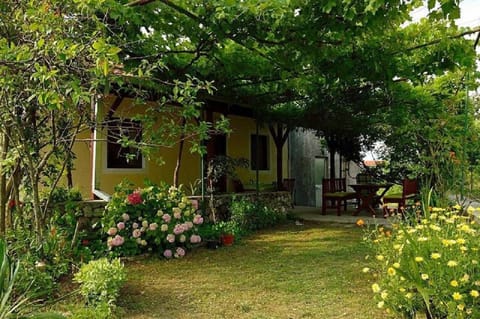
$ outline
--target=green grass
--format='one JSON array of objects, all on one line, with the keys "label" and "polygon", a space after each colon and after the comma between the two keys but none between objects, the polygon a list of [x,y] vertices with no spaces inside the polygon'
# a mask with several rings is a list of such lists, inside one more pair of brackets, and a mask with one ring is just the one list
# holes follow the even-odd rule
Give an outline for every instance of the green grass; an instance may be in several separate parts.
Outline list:
[{"label": "green grass", "polygon": [[372,278],[361,271],[367,265],[365,259],[369,249],[362,244],[362,230],[351,225],[306,223],[302,227],[291,223],[271,230],[258,233],[231,247],[224,247],[217,250],[198,249],[191,252],[183,259],[167,261],[156,259],[144,259],[127,263],[128,281],[119,298],[121,318],[143,319],[152,318],[287,318],[340,318],[367,319],[385,317],[376,307],[370,289]]}]

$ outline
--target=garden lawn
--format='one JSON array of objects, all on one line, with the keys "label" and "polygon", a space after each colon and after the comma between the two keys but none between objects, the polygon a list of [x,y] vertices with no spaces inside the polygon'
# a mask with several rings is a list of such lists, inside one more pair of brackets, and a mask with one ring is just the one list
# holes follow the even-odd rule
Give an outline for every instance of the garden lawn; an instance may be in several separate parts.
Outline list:
[{"label": "garden lawn", "polygon": [[384,313],[377,309],[371,291],[372,277],[361,272],[362,268],[368,265],[365,257],[370,252],[362,242],[363,230],[353,225],[342,224],[306,223],[301,227],[291,223],[255,234],[230,247],[223,247],[217,250],[197,249],[191,252],[183,259],[164,261],[155,258],[127,262],[128,281],[119,298],[120,317],[136,319],[159,318],[321,318],[369,319],[383,317]]}]

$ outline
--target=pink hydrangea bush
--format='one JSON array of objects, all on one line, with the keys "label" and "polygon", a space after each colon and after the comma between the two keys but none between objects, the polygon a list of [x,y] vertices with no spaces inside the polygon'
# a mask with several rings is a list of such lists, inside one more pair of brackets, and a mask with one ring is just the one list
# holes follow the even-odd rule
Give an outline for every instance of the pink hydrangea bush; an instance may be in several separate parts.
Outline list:
[{"label": "pink hydrangea bush", "polygon": [[164,184],[159,186],[155,185],[148,185],[144,188],[134,189],[129,185],[122,183],[116,189],[115,193],[107,206],[102,222],[104,231],[108,237],[106,244],[109,251],[113,254],[119,256],[130,256],[149,251],[156,253],[167,258],[180,258],[185,256],[187,250],[193,246],[199,244],[202,240],[198,233],[198,229],[203,222],[203,217],[195,210],[190,201],[181,190]]}]

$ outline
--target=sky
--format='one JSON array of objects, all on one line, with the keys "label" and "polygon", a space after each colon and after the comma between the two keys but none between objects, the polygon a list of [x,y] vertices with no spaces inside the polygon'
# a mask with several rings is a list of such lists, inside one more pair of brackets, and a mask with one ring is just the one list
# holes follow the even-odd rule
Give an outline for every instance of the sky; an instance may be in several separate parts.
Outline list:
[{"label": "sky", "polygon": [[[462,0],[460,4],[461,12],[461,18],[457,20],[457,25],[465,27],[469,26],[471,27],[480,26],[480,0]],[[428,11],[427,7],[423,7],[418,9],[413,12],[412,16],[415,21],[427,15]]]}]

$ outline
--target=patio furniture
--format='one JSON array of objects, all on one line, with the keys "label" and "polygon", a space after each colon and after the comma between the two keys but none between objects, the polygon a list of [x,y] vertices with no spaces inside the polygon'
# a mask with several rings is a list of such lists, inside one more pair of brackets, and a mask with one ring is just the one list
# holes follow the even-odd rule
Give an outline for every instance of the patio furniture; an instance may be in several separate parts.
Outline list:
[{"label": "patio furniture", "polygon": [[337,215],[341,216],[340,215],[340,207],[343,202],[344,210],[346,211],[347,200],[358,198],[356,192],[350,192],[346,191],[346,178],[339,178],[325,179],[325,177],[322,181],[322,214],[326,214],[327,201],[331,201],[332,205],[329,207],[335,207],[337,211]]},{"label": "patio furniture", "polygon": [[416,198],[418,191],[418,181],[415,179],[404,179],[402,182],[402,192],[400,193],[388,194],[383,197],[384,208],[383,206],[384,215],[388,215],[388,203],[394,203],[398,204],[398,212],[403,214],[406,206],[406,202],[409,200],[413,200]]},{"label": "patio furniture", "polygon": [[[385,194],[390,188],[394,184],[384,183],[380,184],[374,183],[361,183],[349,185],[354,189],[359,200],[359,204],[357,210],[352,214],[357,216],[360,211],[364,210],[371,213],[375,217],[376,213],[374,206]],[[383,189],[382,193],[378,194],[379,189]]]}]

